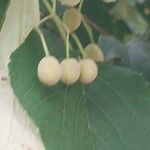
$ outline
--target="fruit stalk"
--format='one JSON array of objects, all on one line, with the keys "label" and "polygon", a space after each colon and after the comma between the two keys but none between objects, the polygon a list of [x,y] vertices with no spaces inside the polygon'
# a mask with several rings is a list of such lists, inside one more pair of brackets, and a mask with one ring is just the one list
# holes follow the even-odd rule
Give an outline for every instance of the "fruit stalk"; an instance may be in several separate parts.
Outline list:
[{"label": "fruit stalk", "polygon": [[41,40],[46,57],[47,56],[49,56],[50,55],[46,42],[44,35],[40,28],[36,27],[38,28],[35,29],[39,36]]},{"label": "fruit stalk", "polygon": [[[53,20],[56,24],[59,30],[60,31],[63,38],[64,39],[66,39],[65,32],[67,32],[66,27],[66,26],[60,18],[55,12],[53,15],[53,17],[54,15]],[[83,57],[85,57],[85,55],[83,47],[78,37],[74,32],[71,36],[72,36],[76,43]],[[45,5],[50,14],[52,13],[52,9],[53,10],[51,5],[47,0],[43,0],[43,2]],[[71,50],[72,48],[72,46],[69,42],[70,48]]]}]

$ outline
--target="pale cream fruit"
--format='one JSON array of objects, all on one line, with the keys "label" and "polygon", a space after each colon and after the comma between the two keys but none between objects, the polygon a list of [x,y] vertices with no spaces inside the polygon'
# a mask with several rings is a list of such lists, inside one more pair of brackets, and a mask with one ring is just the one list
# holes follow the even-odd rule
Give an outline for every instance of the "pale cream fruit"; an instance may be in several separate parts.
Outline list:
[{"label": "pale cream fruit", "polygon": [[82,16],[79,10],[75,8],[69,8],[71,9],[67,9],[64,14],[63,19],[63,21],[70,31],[70,33],[73,32],[77,29],[78,29],[81,24],[82,18]]},{"label": "pale cream fruit", "polygon": [[81,61],[79,62],[81,66],[81,70],[80,79],[79,77],[80,82],[84,84],[88,84],[95,80],[98,74],[98,68],[96,62],[91,59],[81,59],[83,60],[79,60]]},{"label": "pale cream fruit", "polygon": [[78,5],[81,0],[60,0],[61,4],[69,7],[73,7],[77,5],[77,3]]},{"label": "pale cream fruit", "polygon": [[85,53],[87,58],[91,58],[93,60],[97,62],[103,62],[104,60],[104,55],[102,51],[99,46],[95,43],[91,43],[88,45],[87,46],[85,49]]},{"label": "pale cream fruit", "polygon": [[79,62],[74,58],[67,58],[69,59],[65,59],[61,62],[60,66],[61,65],[62,76],[61,77],[62,82],[68,85],[75,83],[79,78],[81,70]]},{"label": "pale cream fruit", "polygon": [[44,84],[48,86],[52,86],[54,85],[60,80],[61,76],[61,69],[59,61],[53,56],[47,56],[43,58],[40,62],[38,66],[37,73],[39,80]]}]

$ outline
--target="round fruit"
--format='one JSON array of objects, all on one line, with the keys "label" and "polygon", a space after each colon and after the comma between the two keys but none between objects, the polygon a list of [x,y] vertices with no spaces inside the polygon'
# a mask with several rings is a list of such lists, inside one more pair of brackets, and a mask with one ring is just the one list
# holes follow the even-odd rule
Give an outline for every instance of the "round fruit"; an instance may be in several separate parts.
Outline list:
[{"label": "round fruit", "polygon": [[69,7],[73,7],[77,5],[81,0],[60,0],[61,4]]},{"label": "round fruit", "polygon": [[81,66],[81,72],[79,80],[82,82],[80,83],[87,84],[88,84],[95,80],[95,79],[97,76],[98,72],[98,68],[96,63],[91,59],[82,59],[84,60],[80,60],[80,62],[79,62]]},{"label": "round fruit", "polygon": [[44,84],[48,86],[50,86],[54,85],[60,80],[61,76],[61,68],[58,60],[53,56],[46,56],[48,57],[44,57],[40,62],[38,66],[37,73],[39,80]]},{"label": "round fruit", "polygon": [[75,59],[73,58],[67,58],[69,59],[65,59],[61,62],[60,66],[61,65],[62,74],[61,79],[63,83],[64,81],[64,83],[69,85],[75,83],[79,78],[81,69],[80,66],[79,62]]},{"label": "round fruit", "polygon": [[68,28],[69,28],[70,32],[74,32],[78,27],[79,29],[80,24],[81,26],[82,16],[79,10],[75,8],[69,8],[71,9],[67,9],[64,14],[63,19],[64,22]]},{"label": "round fruit", "polygon": [[104,60],[104,56],[102,51],[98,45],[94,43],[92,43],[88,45],[87,46],[85,49],[86,56],[87,58],[91,58],[93,60],[97,62],[103,62]]}]

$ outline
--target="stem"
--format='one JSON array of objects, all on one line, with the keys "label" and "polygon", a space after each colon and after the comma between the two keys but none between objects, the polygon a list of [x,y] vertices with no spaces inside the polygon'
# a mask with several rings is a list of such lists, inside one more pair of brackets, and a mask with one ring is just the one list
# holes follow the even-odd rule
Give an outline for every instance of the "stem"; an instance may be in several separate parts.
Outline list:
[{"label": "stem", "polygon": [[80,0],[82,1],[80,2],[78,10],[81,12],[82,7],[84,0]]},{"label": "stem", "polygon": [[73,34],[72,35],[72,36],[78,46],[79,49],[84,59],[86,57],[83,46],[82,45],[77,35],[75,33]]},{"label": "stem", "polygon": [[[53,16],[53,20],[56,24],[64,40],[65,38],[66,40],[66,33],[64,32],[68,32],[68,27],[66,27],[66,25],[64,23],[56,13],[54,13]],[[73,33],[72,36],[76,43],[83,57],[85,57],[85,54],[84,49],[79,39],[75,33]],[[45,5],[50,14],[52,13],[52,8],[50,4],[47,0],[43,0],[43,2]],[[72,50],[72,46],[69,42],[69,44]]]},{"label": "stem", "polygon": [[46,42],[44,35],[40,28],[36,27],[38,28],[35,29],[39,36],[41,40],[46,57],[47,56],[49,56],[50,55]]},{"label": "stem", "polygon": [[[63,38],[63,39],[65,43],[66,37],[66,35],[64,34],[66,34],[62,27],[61,27],[60,23],[57,22],[59,22],[57,16],[56,18],[56,14],[54,10],[53,12],[54,9],[54,7],[56,11],[56,7],[54,3],[53,7],[53,10],[50,4],[47,0],[42,0],[45,6],[50,14],[53,14],[53,18],[52,18],[58,29],[60,33],[62,38]],[[73,45],[72,47],[71,43],[69,43],[70,47],[70,49],[73,49]],[[56,0],[55,1],[56,3]]]},{"label": "stem", "polygon": [[[73,34],[71,34],[77,45],[83,57],[85,57],[84,49],[78,37],[74,32]],[[57,14],[54,14],[54,21],[56,21],[56,24],[60,25],[61,27],[63,26],[63,29],[67,32],[68,32],[68,28],[60,18]],[[62,25],[62,26],[61,26],[61,25]]]},{"label": "stem", "polygon": [[19,33],[19,45],[21,43],[22,33],[23,26],[23,22],[24,16],[23,17],[24,9],[24,0],[23,0],[19,2],[20,9],[19,10],[19,30],[20,28]]},{"label": "stem", "polygon": [[84,18],[91,28],[95,31],[103,35],[108,35],[109,37],[110,34],[102,28],[96,24],[96,23],[91,20],[85,15],[84,14]]},{"label": "stem", "polygon": [[69,58],[70,57],[69,46],[69,37],[70,33],[69,35],[69,29],[67,32],[66,45],[66,58]]},{"label": "stem", "polygon": [[54,16],[52,14],[47,16],[41,20],[39,26],[45,22],[46,21],[52,18]]},{"label": "stem", "polygon": [[[85,54],[84,49],[79,38],[78,37],[74,32],[73,34],[71,34],[77,45],[83,57],[85,58]],[[53,17],[55,17],[58,24],[62,24],[63,27],[66,32],[68,32],[68,28],[64,23],[59,17],[59,15],[58,17],[55,13],[55,16]]]},{"label": "stem", "polygon": [[[53,16],[55,16],[55,12],[53,10],[49,2],[48,2],[48,0],[42,0],[46,8],[47,8],[48,11],[51,14],[53,13]],[[65,39],[65,33],[64,30],[61,28],[60,24],[57,24],[54,18],[53,18],[53,20],[56,23],[56,25],[63,39]],[[55,8],[53,7],[53,8]],[[53,5],[54,6],[54,5]]]},{"label": "stem", "polygon": [[53,0],[53,10],[52,14],[55,14],[56,10],[56,0]]},{"label": "stem", "polygon": [[86,21],[83,15],[82,17],[82,22],[86,30],[90,40],[93,44],[94,40],[94,38],[93,33],[91,28]]},{"label": "stem", "polygon": [[[43,23],[49,19],[51,19],[55,13],[56,11],[56,0],[53,0],[53,7],[51,11],[52,13],[41,20],[39,26]],[[46,7],[48,3],[47,2],[46,0],[45,3]]]},{"label": "stem", "polygon": [[[83,57],[85,57],[84,49],[78,37],[74,32],[72,35],[71,33],[71,35],[75,41]],[[56,22],[60,25],[62,25],[65,31],[68,32],[68,28],[64,23],[59,17],[59,15],[58,17],[55,13],[54,17]]]}]

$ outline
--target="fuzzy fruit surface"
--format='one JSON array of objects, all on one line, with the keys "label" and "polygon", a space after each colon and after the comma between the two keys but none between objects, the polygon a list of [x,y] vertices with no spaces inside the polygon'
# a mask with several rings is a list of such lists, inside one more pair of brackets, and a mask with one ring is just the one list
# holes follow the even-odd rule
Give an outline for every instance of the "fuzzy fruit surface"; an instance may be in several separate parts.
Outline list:
[{"label": "fuzzy fruit surface", "polygon": [[63,19],[64,22],[68,28],[69,28],[70,32],[74,32],[77,28],[78,29],[81,24],[82,16],[79,10],[75,8],[69,8],[71,9],[67,9],[64,14]]},{"label": "fuzzy fruit surface", "polygon": [[80,82],[84,84],[88,84],[95,80],[98,74],[98,69],[97,65],[93,60],[88,58],[89,59],[83,59],[79,61],[81,62],[79,62],[81,66],[81,70],[80,79],[79,77]]},{"label": "fuzzy fruit surface", "polygon": [[60,80],[61,76],[61,69],[59,61],[53,56],[47,56],[43,58],[42,59],[39,64],[38,66],[37,73],[39,80],[44,84],[48,86],[52,86],[54,85]]},{"label": "fuzzy fruit surface", "polygon": [[65,59],[61,62],[60,66],[61,64],[61,68],[62,74],[61,79],[63,83],[70,85],[70,84],[74,84],[79,78],[81,70],[79,62],[74,58],[67,58],[69,59]]},{"label": "fuzzy fruit surface", "polygon": [[85,53],[87,58],[91,58],[93,60],[97,62],[103,62],[104,60],[104,55],[102,51],[99,46],[95,43],[91,43],[88,45],[87,46],[85,49]]},{"label": "fuzzy fruit surface", "polygon": [[61,4],[69,7],[73,7],[77,5],[81,0],[60,0]]}]

